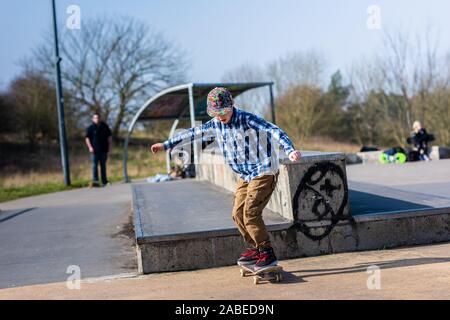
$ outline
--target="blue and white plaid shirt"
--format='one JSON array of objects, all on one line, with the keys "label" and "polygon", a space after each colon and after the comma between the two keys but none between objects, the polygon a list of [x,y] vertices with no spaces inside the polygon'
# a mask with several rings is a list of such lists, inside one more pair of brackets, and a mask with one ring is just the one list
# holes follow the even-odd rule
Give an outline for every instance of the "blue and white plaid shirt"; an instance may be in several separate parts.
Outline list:
[{"label": "blue and white plaid shirt", "polygon": [[268,174],[274,174],[279,170],[278,143],[282,146],[287,156],[295,149],[291,141],[284,131],[275,125],[249,112],[233,107],[233,114],[229,123],[225,124],[215,118],[199,126],[186,130],[164,142],[164,147],[167,151],[183,141],[189,143],[197,138],[201,137],[203,141],[213,138],[216,146],[221,150],[226,163],[243,179],[248,182],[256,177]]}]

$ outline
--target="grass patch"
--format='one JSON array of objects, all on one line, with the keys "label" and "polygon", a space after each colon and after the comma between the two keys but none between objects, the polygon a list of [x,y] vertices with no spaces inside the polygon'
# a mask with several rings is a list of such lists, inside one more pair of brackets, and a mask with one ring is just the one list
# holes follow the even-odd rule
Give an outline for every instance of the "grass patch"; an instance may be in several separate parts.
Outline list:
[{"label": "grass patch", "polygon": [[[17,145],[11,146],[17,149],[12,152],[5,152],[0,168],[0,203],[20,198],[49,193],[87,187],[91,178],[91,163],[88,153],[83,145],[79,146],[72,144],[70,155],[70,169],[72,185],[68,187],[64,185],[58,146],[53,147],[43,146],[30,151],[25,146]],[[149,152],[148,147],[136,145],[130,147],[129,153],[128,170],[129,178],[134,179],[145,178],[165,171],[165,153],[153,155]],[[123,150],[120,145],[114,147],[108,158],[107,167],[109,182],[123,181]]]},{"label": "grass patch", "polygon": [[[86,179],[87,180],[79,180],[71,181],[71,185],[66,187],[64,183],[52,183],[32,184],[19,187],[4,188],[0,188],[0,203],[17,199],[27,197],[51,193],[71,190],[75,189],[88,187],[90,180]],[[111,183],[115,183],[123,181],[123,177],[119,176],[113,177],[108,177],[108,179]],[[130,179],[137,179],[144,178],[144,176],[140,177],[133,177]]]},{"label": "grass patch", "polygon": [[25,197],[28,197],[37,195],[69,190],[83,187],[87,186],[88,181],[75,181],[72,185],[68,187],[61,183],[52,183],[32,185],[25,186],[21,187],[11,188],[4,188],[0,189],[0,202],[3,202]]}]

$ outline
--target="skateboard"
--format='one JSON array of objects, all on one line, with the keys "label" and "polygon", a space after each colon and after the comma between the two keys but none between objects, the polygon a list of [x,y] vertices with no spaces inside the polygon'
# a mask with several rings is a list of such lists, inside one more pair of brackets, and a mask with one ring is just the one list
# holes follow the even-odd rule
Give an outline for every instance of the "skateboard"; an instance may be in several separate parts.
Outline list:
[{"label": "skateboard", "polygon": [[282,274],[283,268],[278,265],[273,266],[266,269],[255,271],[252,266],[240,265],[240,274],[242,278],[249,275],[253,277],[253,281],[255,285],[259,284],[263,281],[272,282],[272,281],[279,282],[283,280]]}]

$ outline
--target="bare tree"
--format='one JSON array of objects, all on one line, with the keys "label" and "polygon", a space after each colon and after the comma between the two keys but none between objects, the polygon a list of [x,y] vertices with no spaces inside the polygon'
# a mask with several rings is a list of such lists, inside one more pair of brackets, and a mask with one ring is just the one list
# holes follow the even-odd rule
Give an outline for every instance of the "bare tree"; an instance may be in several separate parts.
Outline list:
[{"label": "bare tree", "polygon": [[327,63],[325,57],[321,52],[313,50],[289,53],[268,64],[267,70],[266,72],[269,78],[275,81],[276,94],[281,95],[291,88],[299,85],[316,86],[321,87],[324,83],[324,77],[327,67]]},{"label": "bare tree", "polygon": [[450,71],[450,54],[448,53],[444,58],[439,60],[437,68],[439,71],[436,76],[435,80],[435,87],[432,92],[428,96],[428,108],[427,123],[436,135],[439,143],[446,145],[450,145]]},{"label": "bare tree", "polygon": [[[294,87],[303,85],[310,86],[319,86],[323,84],[323,79],[327,64],[325,60],[324,55],[317,51],[311,50],[303,52],[302,51],[290,53],[273,61],[262,67],[258,65],[250,63],[246,63],[226,73],[222,79],[225,82],[249,82],[272,81],[275,83],[274,89],[274,95],[277,97],[281,96]],[[269,115],[270,111],[269,107],[270,97],[266,88],[261,88],[243,94],[241,100],[245,106],[251,107],[257,113]]]},{"label": "bare tree", "polygon": [[347,75],[350,83],[350,97],[351,105],[347,111],[347,115],[349,124],[353,133],[353,139],[361,145],[375,145],[379,143],[379,131],[382,130],[381,125],[385,120],[385,114],[378,93],[383,92],[383,88],[385,81],[383,74],[378,66],[376,59],[370,59],[366,57],[362,57],[353,63]]},{"label": "bare tree", "polygon": [[0,140],[1,138],[1,134],[8,133],[15,133],[19,131],[19,127],[14,123],[17,122],[17,114],[18,110],[14,104],[11,100],[9,95],[5,92],[0,92]]},{"label": "bare tree", "polygon": [[323,114],[323,109],[319,107],[322,100],[322,93],[320,89],[321,88],[304,85],[291,87],[286,93],[282,95],[277,99],[278,113],[277,119],[279,124],[291,135],[298,141],[303,141],[309,137],[312,133],[312,129],[316,124]]},{"label": "bare tree", "polygon": [[57,136],[56,116],[56,101],[55,92],[51,84],[41,75],[34,73],[26,73],[14,79],[11,83],[8,92],[8,97],[11,102],[16,108],[16,123],[17,131],[22,130],[31,145],[34,145],[37,139],[41,137],[47,140]]},{"label": "bare tree", "polygon": [[416,34],[413,40],[409,33],[400,31],[392,33],[385,33],[383,42],[384,46],[383,54],[378,57],[380,68],[384,75],[385,79],[385,90],[386,96],[390,94],[396,94],[403,98],[398,101],[396,108],[398,112],[392,114],[391,129],[396,138],[398,144],[404,144],[412,124],[417,118],[426,123],[428,114],[430,114],[428,108],[430,95],[434,88],[438,77],[438,71],[437,67],[438,59],[437,55],[438,41],[434,39],[430,29],[428,29],[425,35]]},{"label": "bare tree", "polygon": [[[106,120],[113,124],[113,136],[117,138],[121,126],[151,94],[165,87],[179,83],[184,80],[187,67],[186,60],[182,51],[172,44],[160,33],[150,30],[147,25],[133,18],[123,17],[119,18],[100,18],[84,21],[81,31],[66,30],[61,39],[61,54],[63,58],[63,78],[65,90],[70,90],[74,100],[85,113],[101,112]],[[36,62],[32,66],[43,71],[49,76],[53,76],[53,49],[50,40],[33,51],[33,57]]]},{"label": "bare tree", "polygon": [[[399,145],[404,145],[412,124],[416,119],[426,123],[432,120],[435,110],[431,109],[434,91],[439,87],[439,83],[445,82],[441,76],[443,67],[438,56],[438,44],[437,37],[428,29],[425,35],[417,34],[414,38],[407,32],[400,31],[394,32],[386,32],[383,36],[383,50],[370,59],[366,58],[359,63],[353,65],[350,74],[352,89],[352,100],[360,105],[363,114],[362,121],[367,123],[367,130],[384,130],[385,141],[390,141],[387,136],[393,137],[393,142]],[[370,123],[370,119],[384,124]],[[378,115],[378,119],[373,117],[374,112]]]}]

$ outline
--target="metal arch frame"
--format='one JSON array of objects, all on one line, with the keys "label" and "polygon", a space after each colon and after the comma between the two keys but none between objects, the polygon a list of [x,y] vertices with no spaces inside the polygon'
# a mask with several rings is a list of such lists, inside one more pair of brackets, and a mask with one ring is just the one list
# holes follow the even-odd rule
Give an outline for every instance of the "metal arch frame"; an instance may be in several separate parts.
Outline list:
[{"label": "metal arch frame", "polygon": [[[166,170],[167,174],[170,174],[171,167],[170,166],[171,156],[170,158],[170,153],[167,149],[166,154]],[[176,129],[178,125],[179,121],[179,119],[175,119],[171,127],[169,134],[169,138],[171,138],[173,136]]]},{"label": "metal arch frame", "polygon": [[138,120],[141,115],[147,108],[152,102],[165,95],[169,93],[185,89],[188,90],[194,85],[191,83],[185,84],[173,87],[171,87],[161,91],[149,99],[144,104],[138,111],[132,120],[128,128],[126,138],[124,142],[123,166],[123,172],[124,180],[126,183],[130,182],[127,169],[128,153],[128,147],[130,138],[136,124]]},{"label": "metal arch frame", "polygon": [[[196,83],[189,83],[168,88],[161,91],[146,101],[133,118],[128,128],[126,137],[124,143],[123,168],[124,182],[129,183],[130,181],[127,170],[128,152],[129,141],[132,133],[137,122],[142,113],[143,113],[152,102],[165,95],[172,92],[179,91],[184,89],[188,90],[191,127],[195,127],[195,110],[193,88],[196,85],[202,86],[203,85],[214,85],[216,84]],[[274,82],[261,82],[259,87],[269,86],[272,122],[276,124],[274,99],[273,90]],[[196,143],[194,143],[194,163],[197,163],[198,151],[198,147]],[[174,132],[180,119],[176,119],[173,124],[170,133],[170,137]],[[170,170],[170,157],[167,151],[166,161],[168,170]],[[239,83],[219,83],[223,86],[232,85],[239,85]],[[249,85],[253,83],[245,83]]]}]

